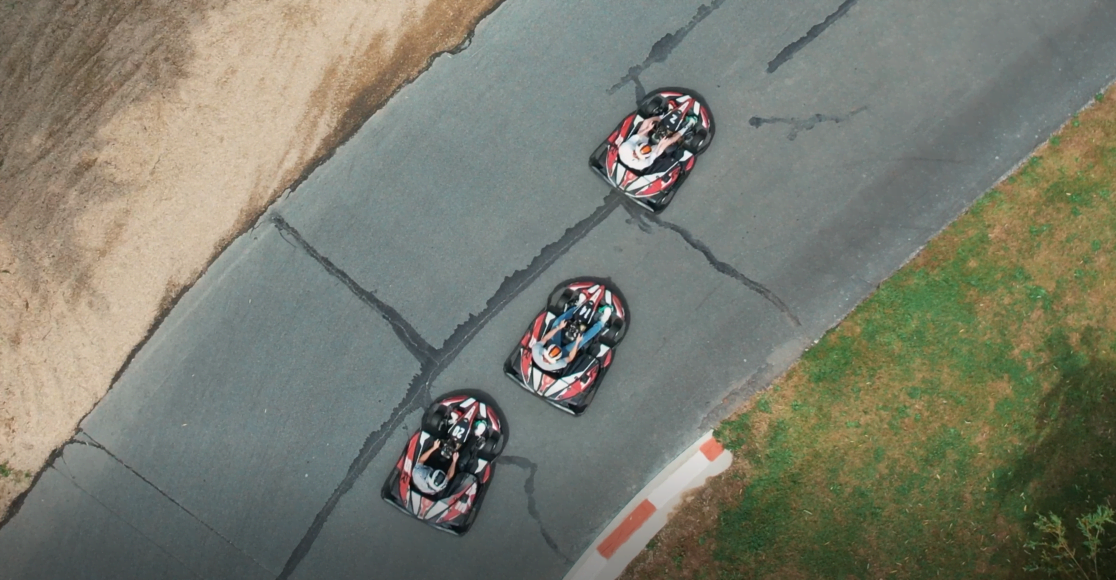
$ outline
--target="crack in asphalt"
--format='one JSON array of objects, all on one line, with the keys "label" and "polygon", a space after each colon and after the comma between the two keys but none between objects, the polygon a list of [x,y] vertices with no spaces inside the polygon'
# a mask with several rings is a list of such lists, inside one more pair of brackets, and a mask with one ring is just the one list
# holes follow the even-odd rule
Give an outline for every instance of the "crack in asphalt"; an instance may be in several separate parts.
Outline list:
[{"label": "crack in asphalt", "polygon": [[347,471],[345,476],[317,514],[306,532],[292,552],[276,580],[288,579],[309,552],[327,521],[339,502],[351,489],[370,463],[379,453],[387,443],[389,434],[402,423],[408,413],[418,407],[414,403],[418,395],[429,387],[436,374],[423,367],[410,383],[402,400],[393,409],[387,422],[369,434]]},{"label": "crack in asphalt", "polygon": [[653,64],[665,62],[671,53],[698,24],[723,4],[724,0],[713,0],[708,6],[704,4],[698,7],[697,12],[690,22],[673,33],[668,33],[654,43],[648,55],[642,63],[629,68],[627,75],[607,90],[606,94],[611,95],[629,82],[635,82],[637,87],[637,98],[642,100],[642,86],[639,82],[639,75]]},{"label": "crack in asphalt", "polygon": [[[97,441],[87,432],[79,428],[77,435],[69,440],[67,444],[83,445],[99,450],[128,471],[176,507],[196,521],[205,528],[252,562],[258,567],[269,574],[275,573],[266,567],[205,521],[152,482]],[[68,478],[80,489],[131,527],[158,546],[159,544],[141,532],[125,519],[105,505],[92,494],[80,486],[72,474],[67,474]],[[64,454],[60,454],[59,458],[65,464]],[[175,556],[168,553],[173,559],[178,560]],[[81,435],[85,440],[76,438]]]},{"label": "crack in asphalt", "polygon": [[524,484],[524,490],[527,496],[528,504],[528,512],[538,525],[543,538],[552,551],[567,563],[575,563],[574,559],[566,555],[559,547],[557,543],[546,529],[537,507],[534,495],[534,480],[539,466],[527,458],[515,456],[500,456],[495,460],[495,464],[506,464],[516,466],[529,472]]},{"label": "crack in asphalt", "polygon": [[718,272],[736,280],[758,294],[777,308],[796,326],[801,326],[801,322],[784,302],[773,292],[761,284],[749,278],[729,264],[718,259],[707,245],[686,229],[673,223],[662,220],[659,216],[642,210],[626,202],[624,206],[630,217],[629,223],[634,223],[645,233],[652,233],[648,222],[676,233],[690,246],[703,255],[708,263]]},{"label": "crack in asphalt", "polygon": [[[47,466],[62,474],[70,480],[71,484],[81,492],[114,516],[121,522],[133,530],[141,537],[149,542],[165,555],[177,562],[194,577],[200,579],[206,578],[201,573],[195,570],[189,565],[181,559],[176,556],[163,546],[134,525],[125,518],[103,502],[93,494],[84,488],[71,474],[67,474],[53,465]],[[65,464],[64,458],[62,461]]]},{"label": "crack in asphalt", "polygon": [[[291,576],[308,553],[342,497],[350,491],[357,480],[387,443],[389,435],[398,428],[409,413],[431,403],[430,386],[489,321],[571,248],[613,212],[622,203],[617,195],[609,194],[594,212],[567,229],[559,239],[543,247],[527,266],[506,277],[481,312],[473,315],[457,327],[439,349],[433,349],[427,359],[420,359],[420,370],[411,381],[402,399],[392,410],[389,420],[369,434],[346,474],[314,519],[307,531],[292,552],[276,580],[286,580]],[[325,267],[329,261],[322,256],[318,261]],[[553,541],[543,530],[545,540],[550,546]],[[312,250],[308,244],[302,247],[308,252]],[[290,232],[296,231],[287,224]]]},{"label": "crack in asphalt", "polygon": [[747,123],[753,127],[758,128],[765,124],[785,123],[792,126],[787,136],[787,140],[794,141],[800,131],[807,131],[813,129],[818,123],[827,122],[832,122],[837,124],[848,120],[855,115],[868,109],[867,104],[847,113],[842,115],[828,115],[816,114],[802,119],[794,118],[783,118],[779,117],[767,118],[762,118],[754,115]]},{"label": "crack in asphalt", "polygon": [[435,350],[399,312],[376,297],[374,293],[363,288],[345,272],[320,253],[304,239],[302,235],[279,214],[275,212],[270,219],[284,238],[288,235],[312,258],[320,264],[330,275],[344,284],[360,300],[377,311],[390,326],[406,348],[421,364],[434,359]]},{"label": "crack in asphalt", "polygon": [[822,22],[810,28],[806,34],[780,51],[774,59],[768,63],[767,73],[773,73],[783,64],[787,61],[793,58],[794,54],[803,48],[815,39],[831,25],[846,14],[851,7],[858,1],[856,0],[845,0],[838,8],[835,12],[826,17]]}]

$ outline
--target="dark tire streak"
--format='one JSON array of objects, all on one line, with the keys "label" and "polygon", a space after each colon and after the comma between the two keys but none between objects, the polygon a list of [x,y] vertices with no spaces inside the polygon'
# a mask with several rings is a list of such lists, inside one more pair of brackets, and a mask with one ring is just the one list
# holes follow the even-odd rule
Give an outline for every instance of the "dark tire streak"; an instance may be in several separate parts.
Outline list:
[{"label": "dark tire streak", "polygon": [[801,119],[776,117],[770,118],[765,118],[754,116],[749,119],[748,124],[756,129],[765,124],[785,123],[792,126],[786,138],[791,141],[795,140],[800,131],[808,131],[814,128],[818,123],[829,122],[839,124],[868,109],[867,104],[842,115],[828,115],[816,114]]},{"label": "dark tire streak", "polygon": [[631,217],[630,223],[634,222],[643,232],[650,233],[648,222],[677,233],[689,246],[701,253],[708,263],[718,272],[736,280],[758,294],[777,308],[796,326],[801,326],[801,323],[791,310],[778,296],[761,284],[752,280],[740,272],[731,265],[718,259],[709,247],[686,229],[673,223],[663,220],[658,216],[626,202],[624,206]]},{"label": "dark tire streak", "polygon": [[[486,324],[571,248],[613,212],[621,203],[619,196],[610,194],[594,212],[566,230],[559,239],[542,248],[526,267],[506,277],[480,313],[471,316],[456,328],[440,349],[432,349],[428,358],[420,358],[420,371],[411,381],[402,399],[391,412],[389,420],[369,434],[346,474],[314,519],[303,537],[293,550],[277,580],[289,579],[312,547],[336,506],[386,444],[391,433],[402,425],[403,420],[408,414],[429,404],[431,400],[430,386]],[[280,229],[285,228],[308,253],[314,251],[289,224],[277,216],[273,220]],[[571,561],[557,549],[557,545],[540,523],[540,528],[548,545],[566,561]],[[315,252],[311,255],[324,267],[337,269],[326,258]],[[354,281],[346,284],[354,293],[365,292]],[[412,328],[400,316],[398,321],[407,328]],[[405,335],[397,331],[397,335],[406,343]],[[530,512],[534,505],[532,497],[528,507]],[[398,316],[395,310],[383,305],[388,310]],[[380,307],[370,304],[382,314]],[[538,520],[537,511],[531,516]],[[530,482],[533,491],[533,477]]]},{"label": "dark tire streak", "polygon": [[501,456],[495,460],[496,465],[507,464],[512,465],[528,471],[527,477],[524,483],[524,490],[528,501],[527,510],[531,517],[537,522],[543,539],[555,554],[568,563],[572,564],[576,561],[562,552],[554,538],[549,534],[544,525],[537,507],[534,495],[534,481],[538,468],[537,464],[526,458],[514,456]]},{"label": "dark tire streak", "polygon": [[636,89],[637,99],[642,99],[643,88],[639,80],[639,75],[653,64],[665,62],[672,52],[697,25],[723,4],[724,0],[712,0],[709,6],[703,5],[699,6],[697,12],[690,22],[673,33],[668,33],[654,43],[648,55],[641,64],[630,67],[626,76],[607,90],[606,94],[611,95],[629,82],[636,82]]},{"label": "dark tire streak", "polygon": [[387,322],[406,348],[422,365],[434,359],[435,350],[399,312],[376,297],[374,293],[363,288],[344,271],[332,263],[329,259],[322,255],[305,240],[299,232],[277,213],[273,213],[271,220],[284,238],[289,235],[307,254],[321,265],[330,275],[344,284],[360,300],[378,312],[383,319]]},{"label": "dark tire streak", "polygon": [[792,58],[800,50],[815,39],[831,25],[846,14],[851,7],[858,1],[856,0],[845,0],[838,8],[835,12],[826,17],[823,22],[811,27],[805,35],[784,48],[773,60],[769,62],[766,72],[770,74],[774,72],[784,63]]}]

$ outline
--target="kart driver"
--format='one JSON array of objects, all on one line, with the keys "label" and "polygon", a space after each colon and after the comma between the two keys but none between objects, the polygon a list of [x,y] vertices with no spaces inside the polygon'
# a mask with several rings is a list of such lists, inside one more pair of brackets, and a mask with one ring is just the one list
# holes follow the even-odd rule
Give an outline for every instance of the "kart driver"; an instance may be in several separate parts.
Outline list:
[{"label": "kart driver", "polygon": [[[587,304],[580,307],[569,309],[555,320],[553,329],[531,345],[533,358],[536,365],[546,371],[556,371],[564,368],[576,358],[580,345],[591,341],[604,327],[611,315],[613,309],[605,304],[598,310],[599,316],[597,322],[585,331],[583,321],[587,323],[592,314]],[[569,319],[577,314],[577,319],[570,331],[562,332],[568,325]]]},{"label": "kart driver", "polygon": [[651,166],[661,155],[673,147],[683,136],[683,131],[673,132],[666,136],[654,145],[650,144],[650,133],[663,117],[658,116],[644,119],[636,133],[619,146],[619,155],[622,162],[631,169],[638,171],[644,170]]},{"label": "kart driver", "polygon": [[412,470],[412,481],[419,490],[426,494],[436,494],[444,490],[455,474],[459,453],[454,450],[448,473],[425,464],[433,453],[441,447],[442,441],[437,439],[431,447],[420,456],[418,462]]}]

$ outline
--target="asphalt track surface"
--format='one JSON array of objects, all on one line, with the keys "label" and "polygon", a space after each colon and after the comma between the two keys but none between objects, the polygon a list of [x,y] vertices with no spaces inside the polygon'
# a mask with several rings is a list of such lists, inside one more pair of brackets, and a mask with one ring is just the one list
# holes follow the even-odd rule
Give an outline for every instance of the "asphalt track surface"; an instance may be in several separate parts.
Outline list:
[{"label": "asphalt track surface", "polygon": [[[634,492],[731,407],[762,387],[1103,86],[1116,73],[1116,1],[1104,0],[783,1],[706,0],[673,2],[508,0],[480,25],[467,49],[441,57],[224,253],[172,311],[73,439],[44,471],[18,512],[0,531],[0,578],[293,578],[559,578]],[[482,388],[497,399],[510,419],[510,441],[473,532],[458,539],[413,522],[379,499],[379,488],[430,398],[458,388]],[[633,323],[599,396],[584,417],[572,418],[525,393],[502,375],[501,362],[556,283],[580,275],[609,276],[628,296]],[[670,208],[658,218],[622,204],[587,167],[587,157],[644,90],[665,85],[688,86],[704,94],[718,119],[717,137]]]}]

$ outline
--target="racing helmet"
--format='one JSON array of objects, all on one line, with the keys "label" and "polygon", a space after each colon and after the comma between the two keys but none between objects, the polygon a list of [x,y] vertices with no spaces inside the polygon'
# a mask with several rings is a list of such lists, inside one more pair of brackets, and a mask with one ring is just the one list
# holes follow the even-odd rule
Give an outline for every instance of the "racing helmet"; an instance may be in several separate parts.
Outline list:
[{"label": "racing helmet", "polygon": [[447,483],[447,475],[443,470],[435,469],[427,472],[424,483],[431,489],[437,491],[444,489]]},{"label": "racing helmet", "polygon": [[545,353],[548,358],[552,360],[557,360],[562,353],[562,349],[556,344],[552,344],[546,349]]},{"label": "racing helmet", "polygon": [[634,137],[622,143],[618,151],[621,162],[630,166],[639,164],[645,161],[652,150],[651,146],[647,141]]}]

